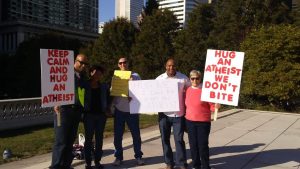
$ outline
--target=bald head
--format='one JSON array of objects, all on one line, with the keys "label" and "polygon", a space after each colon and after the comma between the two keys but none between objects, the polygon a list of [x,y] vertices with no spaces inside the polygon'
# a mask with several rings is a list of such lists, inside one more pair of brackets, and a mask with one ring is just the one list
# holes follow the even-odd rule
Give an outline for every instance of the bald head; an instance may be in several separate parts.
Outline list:
[{"label": "bald head", "polygon": [[78,54],[76,57],[75,61],[74,66],[75,71],[79,73],[83,71],[88,65],[88,59],[86,55],[82,54]]},{"label": "bald head", "polygon": [[169,59],[168,59],[165,66],[166,68],[166,72],[169,77],[172,77],[176,75],[176,69],[175,60],[171,58]]}]

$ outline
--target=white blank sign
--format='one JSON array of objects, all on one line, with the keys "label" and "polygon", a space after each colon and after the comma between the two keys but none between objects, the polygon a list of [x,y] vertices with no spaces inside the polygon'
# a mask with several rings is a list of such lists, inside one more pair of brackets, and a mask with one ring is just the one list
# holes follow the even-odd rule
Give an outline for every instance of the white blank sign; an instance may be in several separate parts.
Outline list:
[{"label": "white blank sign", "polygon": [[157,112],[170,112],[179,111],[179,101],[178,88],[179,80],[139,80],[137,81],[129,81],[129,95],[132,99],[130,102],[130,111],[132,114],[139,113],[143,113],[147,114]]}]

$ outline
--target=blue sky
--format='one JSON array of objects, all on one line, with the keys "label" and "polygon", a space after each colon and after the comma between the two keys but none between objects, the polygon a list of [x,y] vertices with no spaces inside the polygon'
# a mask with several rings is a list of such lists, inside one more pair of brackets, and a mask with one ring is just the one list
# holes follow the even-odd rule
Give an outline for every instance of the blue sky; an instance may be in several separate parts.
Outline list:
[{"label": "blue sky", "polygon": [[106,22],[113,19],[115,15],[115,0],[99,0],[99,22]]}]

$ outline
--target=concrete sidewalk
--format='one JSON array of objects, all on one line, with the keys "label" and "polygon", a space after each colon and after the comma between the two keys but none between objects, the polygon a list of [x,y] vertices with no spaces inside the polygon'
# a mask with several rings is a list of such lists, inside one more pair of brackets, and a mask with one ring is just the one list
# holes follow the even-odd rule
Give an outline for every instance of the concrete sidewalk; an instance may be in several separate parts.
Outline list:
[{"label": "concrete sidewalk", "polygon": [[[212,122],[212,128],[210,138],[211,167],[219,169],[247,169],[258,168],[281,169],[300,169],[300,114],[295,114],[248,110],[242,110],[235,109],[219,113],[219,118],[216,122]],[[105,139],[103,148],[104,150],[104,156],[100,162],[104,165],[106,169],[124,169],[128,168],[137,169],[161,169],[165,167],[163,160],[160,134],[157,125],[149,128],[141,130],[143,143],[142,148],[146,165],[142,166],[137,166],[133,155],[132,140],[129,133],[125,134],[123,142],[124,150],[124,159],[123,164],[119,167],[115,167],[111,165],[114,159],[113,153],[114,149],[112,138]],[[51,154],[44,155],[0,165],[0,169],[12,169],[16,168],[21,169],[42,169],[47,168],[50,164],[51,158]],[[84,161],[78,160],[74,160],[73,165],[75,169],[84,169]],[[191,162],[190,157],[190,153],[187,135],[185,134],[186,147],[187,147],[188,162]],[[174,142],[172,142],[173,147],[174,149]]]}]

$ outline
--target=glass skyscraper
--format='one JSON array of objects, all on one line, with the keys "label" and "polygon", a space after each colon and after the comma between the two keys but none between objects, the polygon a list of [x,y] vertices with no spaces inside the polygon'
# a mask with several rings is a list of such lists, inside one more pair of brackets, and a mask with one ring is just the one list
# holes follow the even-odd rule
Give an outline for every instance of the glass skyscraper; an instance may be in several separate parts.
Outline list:
[{"label": "glass skyscraper", "polygon": [[0,0],[0,52],[14,52],[19,44],[23,41],[37,34],[41,34],[46,32],[53,31],[58,32],[70,37],[87,41],[97,38],[98,34],[98,0]]},{"label": "glass skyscraper", "polygon": [[140,14],[143,8],[144,2],[144,0],[115,0],[115,17],[122,17],[126,18],[130,21],[136,26],[138,25],[137,23],[138,17]]},{"label": "glass skyscraper", "polygon": [[167,9],[173,12],[175,16],[176,16],[181,27],[184,27],[185,24],[187,19],[188,19],[188,14],[195,8],[197,4],[202,3],[209,3],[212,1],[210,0],[158,0],[159,6],[159,8],[163,9]]}]

